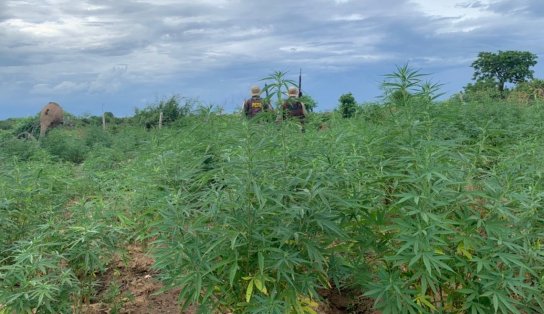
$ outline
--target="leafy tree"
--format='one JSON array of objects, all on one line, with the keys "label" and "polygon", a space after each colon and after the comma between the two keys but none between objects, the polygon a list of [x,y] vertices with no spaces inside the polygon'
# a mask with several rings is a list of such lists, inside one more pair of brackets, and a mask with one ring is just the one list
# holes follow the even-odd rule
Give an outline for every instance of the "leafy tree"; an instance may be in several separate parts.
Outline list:
[{"label": "leafy tree", "polygon": [[474,69],[473,79],[478,81],[481,80],[491,79],[497,82],[498,89],[501,93],[504,91],[506,83],[512,83],[516,84],[533,78],[534,71],[529,69],[537,64],[537,56],[531,52],[523,51],[499,51],[498,53],[484,52],[480,52],[477,59],[471,65]]},{"label": "leafy tree", "polygon": [[357,104],[355,99],[351,92],[350,93],[344,94],[340,96],[339,101],[339,110],[342,115],[343,118],[349,118],[353,116],[356,113],[357,109]]}]

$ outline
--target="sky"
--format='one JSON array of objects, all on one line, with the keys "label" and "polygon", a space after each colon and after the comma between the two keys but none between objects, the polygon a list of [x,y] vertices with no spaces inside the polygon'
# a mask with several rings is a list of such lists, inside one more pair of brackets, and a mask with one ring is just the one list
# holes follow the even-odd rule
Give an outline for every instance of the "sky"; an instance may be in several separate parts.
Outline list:
[{"label": "sky", "polygon": [[220,106],[227,112],[239,110],[252,85],[265,85],[261,79],[277,71],[286,72],[286,79],[298,80],[299,69],[302,69],[302,91],[316,100],[318,111],[330,111],[337,107],[340,95],[351,92],[359,103],[377,101],[382,93],[380,87],[385,75],[405,64],[428,75],[427,80],[441,84],[446,97],[458,92],[472,80],[473,70],[470,66],[480,51],[495,52],[509,50],[529,51],[537,55],[539,63],[534,68],[536,78],[544,78],[544,0],[299,0],[295,1],[231,0],[0,0],[0,119],[34,116],[50,101],[58,102],[67,112],[76,115],[100,115],[104,112],[112,112],[116,117],[132,116],[137,108],[141,109],[173,96],[210,106]]}]

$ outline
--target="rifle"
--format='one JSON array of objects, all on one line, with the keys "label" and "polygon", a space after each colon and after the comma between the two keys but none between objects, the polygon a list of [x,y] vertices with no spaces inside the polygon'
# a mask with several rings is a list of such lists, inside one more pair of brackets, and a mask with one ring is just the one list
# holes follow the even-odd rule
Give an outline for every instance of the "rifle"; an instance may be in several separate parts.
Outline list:
[{"label": "rifle", "polygon": [[298,96],[299,98],[302,97],[303,93],[302,95],[301,80],[302,82],[301,75],[301,68],[299,71],[299,79],[298,86],[299,92]]}]

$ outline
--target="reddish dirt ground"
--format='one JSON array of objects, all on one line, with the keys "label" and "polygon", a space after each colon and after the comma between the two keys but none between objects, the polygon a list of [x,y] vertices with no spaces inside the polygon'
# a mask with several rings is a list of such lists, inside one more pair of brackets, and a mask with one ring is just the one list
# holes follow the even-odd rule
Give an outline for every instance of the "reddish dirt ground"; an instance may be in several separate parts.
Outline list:
[{"label": "reddish dirt ground", "polygon": [[[114,262],[112,268],[107,271],[101,281],[102,282],[97,299],[97,303],[91,304],[89,309],[84,312],[92,314],[112,313],[133,314],[172,313],[181,314],[180,308],[177,303],[177,298],[179,291],[172,291],[159,293],[163,285],[157,278],[157,273],[150,268],[153,263],[153,259],[146,255],[141,247],[137,246],[129,246],[126,262],[119,259]],[[194,313],[193,309],[185,313]]]},{"label": "reddish dirt ground", "polygon": [[[108,314],[112,313],[129,314],[159,314],[182,313],[177,301],[179,290],[160,292],[163,285],[157,278],[158,273],[151,269],[154,260],[147,255],[140,246],[133,245],[128,247],[128,253],[124,261],[119,258],[112,263],[112,267],[104,274],[97,288],[99,292],[93,303],[83,308],[82,313],[95,314]],[[379,314],[372,309],[373,301],[360,295],[347,291],[334,290],[321,290],[320,295],[326,300],[320,304],[317,313],[322,314]],[[197,312],[192,308],[184,312],[184,314],[193,314]]]}]

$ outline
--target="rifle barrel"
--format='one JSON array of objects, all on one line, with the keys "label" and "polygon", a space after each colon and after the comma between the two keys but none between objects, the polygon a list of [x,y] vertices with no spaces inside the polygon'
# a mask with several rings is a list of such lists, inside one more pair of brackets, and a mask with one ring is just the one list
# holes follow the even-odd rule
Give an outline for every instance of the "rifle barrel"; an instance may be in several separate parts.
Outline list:
[{"label": "rifle barrel", "polygon": [[299,85],[298,83],[299,87],[298,85],[299,91],[299,95],[297,96],[302,97],[302,91],[301,84],[302,80],[301,73],[302,73],[300,68],[299,73]]}]

